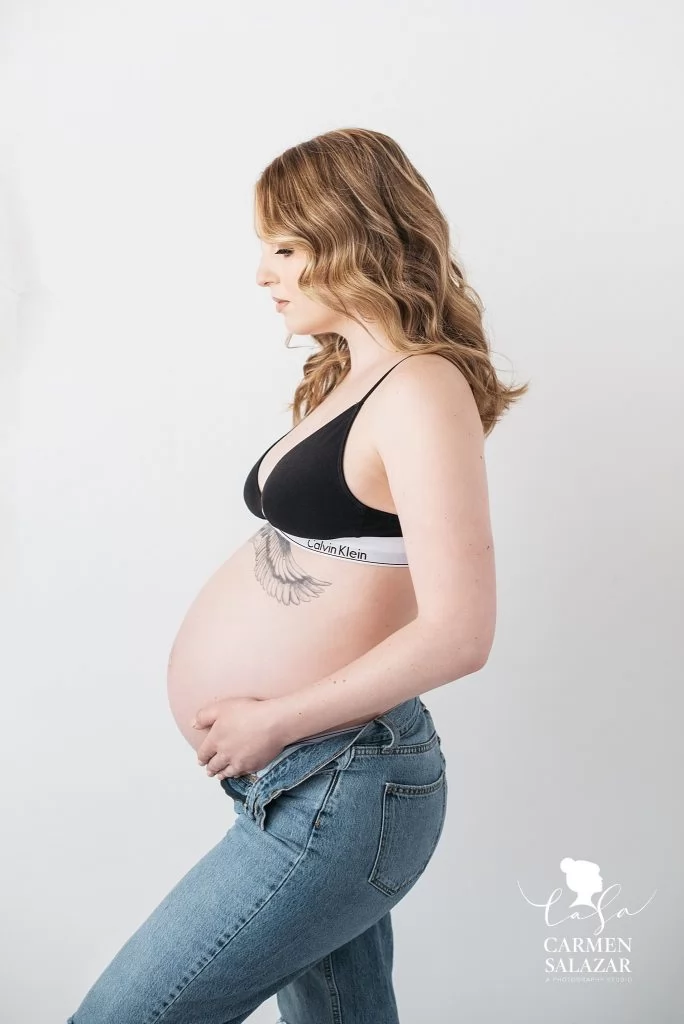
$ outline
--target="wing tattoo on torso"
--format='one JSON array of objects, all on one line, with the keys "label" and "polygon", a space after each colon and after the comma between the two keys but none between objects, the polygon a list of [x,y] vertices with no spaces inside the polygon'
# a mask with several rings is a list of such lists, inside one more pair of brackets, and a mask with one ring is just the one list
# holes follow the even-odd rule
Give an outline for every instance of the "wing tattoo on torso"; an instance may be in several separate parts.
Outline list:
[{"label": "wing tattoo on torso", "polygon": [[297,563],[293,554],[291,542],[275,530],[267,522],[251,539],[255,552],[254,570],[256,579],[268,595],[286,605],[296,605],[321,595],[325,587],[330,586],[332,582],[318,579],[305,572]]}]

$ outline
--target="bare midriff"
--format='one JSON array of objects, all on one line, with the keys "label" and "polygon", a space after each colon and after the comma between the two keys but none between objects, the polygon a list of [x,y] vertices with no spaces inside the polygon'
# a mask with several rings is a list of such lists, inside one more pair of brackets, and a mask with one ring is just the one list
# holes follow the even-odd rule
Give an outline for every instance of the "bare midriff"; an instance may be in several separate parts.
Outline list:
[{"label": "bare midriff", "polygon": [[[168,696],[171,710],[181,732],[196,750],[202,743],[207,731],[193,729],[190,724],[197,709],[214,701],[232,697],[270,698],[285,695],[338,671],[416,617],[415,596],[408,567],[361,564],[309,550],[280,539],[281,548],[277,550],[273,528],[266,522],[210,577],[190,606],[172,647],[168,668]],[[331,730],[365,723],[368,716],[330,725]]]}]

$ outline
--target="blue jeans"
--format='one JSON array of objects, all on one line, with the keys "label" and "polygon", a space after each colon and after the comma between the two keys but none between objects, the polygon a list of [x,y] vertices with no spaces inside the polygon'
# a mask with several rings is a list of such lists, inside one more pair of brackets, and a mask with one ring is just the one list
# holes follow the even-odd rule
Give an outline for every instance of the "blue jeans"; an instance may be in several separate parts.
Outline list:
[{"label": "blue jeans", "polygon": [[308,744],[292,744],[257,774],[217,780],[233,801],[237,817],[220,841],[188,871],[124,945],[89,990],[68,1024],[239,1024],[275,993],[283,1024],[399,1024],[392,982],[393,940],[390,911],[411,889],[428,865],[444,827],[447,795],[445,761],[430,712],[416,696],[360,727]]}]

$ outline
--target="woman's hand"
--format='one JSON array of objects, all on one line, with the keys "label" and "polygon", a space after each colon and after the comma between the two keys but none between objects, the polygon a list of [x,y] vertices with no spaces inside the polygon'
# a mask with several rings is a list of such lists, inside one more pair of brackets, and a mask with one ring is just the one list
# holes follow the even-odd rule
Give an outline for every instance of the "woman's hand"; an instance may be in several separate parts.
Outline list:
[{"label": "woman's hand", "polygon": [[210,730],[197,751],[199,765],[207,764],[207,775],[221,778],[237,776],[258,771],[280,753],[288,741],[285,731],[285,724],[277,700],[246,697],[238,697],[215,701],[200,708],[196,714],[192,727]]}]

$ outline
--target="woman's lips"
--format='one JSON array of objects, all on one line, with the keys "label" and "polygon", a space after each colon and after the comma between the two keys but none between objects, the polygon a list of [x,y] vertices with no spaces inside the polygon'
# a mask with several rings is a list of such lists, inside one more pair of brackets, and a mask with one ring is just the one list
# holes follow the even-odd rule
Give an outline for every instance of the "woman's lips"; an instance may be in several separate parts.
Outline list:
[{"label": "woman's lips", "polygon": [[282,300],[276,302],[276,311],[279,312],[288,304],[289,300]]}]

